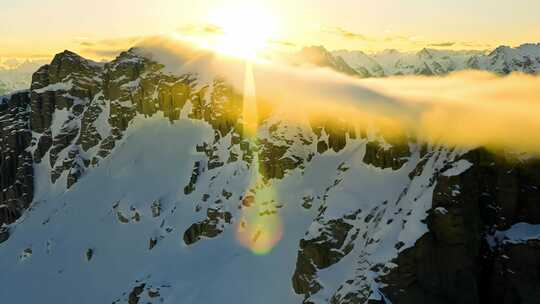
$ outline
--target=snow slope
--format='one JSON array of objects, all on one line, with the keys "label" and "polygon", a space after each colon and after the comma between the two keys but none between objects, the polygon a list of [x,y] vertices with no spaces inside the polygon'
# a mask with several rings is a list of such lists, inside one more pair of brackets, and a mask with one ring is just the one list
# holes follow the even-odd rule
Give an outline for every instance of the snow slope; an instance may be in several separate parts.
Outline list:
[{"label": "snow slope", "polygon": [[[144,297],[155,301],[148,295],[158,290],[161,303],[277,303],[298,303],[302,299],[291,290],[291,277],[295,268],[299,240],[318,236],[326,222],[352,214],[357,216],[349,220],[357,231],[368,231],[369,235],[350,241],[357,243],[354,250],[330,271],[321,271],[319,281],[326,287],[311,300],[322,304],[337,291],[341,282],[358,276],[349,266],[361,255],[366,256],[369,264],[386,263],[398,254],[393,244],[403,241],[406,249],[427,230],[421,222],[430,206],[433,185],[429,185],[430,170],[410,184],[408,174],[419,161],[418,151],[403,168],[397,171],[390,169],[382,170],[362,162],[366,140],[352,140],[346,148],[338,153],[331,151],[314,157],[304,170],[293,170],[282,179],[270,181],[257,190],[257,194],[267,199],[269,195],[283,206],[277,216],[283,226],[283,237],[267,255],[257,255],[239,244],[235,232],[243,214],[234,198],[241,197],[251,189],[250,179],[257,167],[248,168],[244,162],[234,162],[202,174],[195,192],[186,195],[183,189],[189,181],[193,163],[205,157],[195,151],[198,144],[211,141],[214,130],[205,122],[184,118],[172,123],[161,115],[150,117],[137,116],[111,154],[70,189],[65,188],[65,175],[54,185],[49,178],[50,165],[43,163],[36,166],[36,188],[33,206],[11,228],[11,239],[1,246],[0,257],[1,278],[0,292],[6,302],[33,303],[38,299],[57,303],[126,303],[130,292],[142,282],[146,283]],[[223,188],[234,194],[223,207],[232,214],[233,220],[218,237],[187,246],[180,237],[192,224],[205,218],[196,208],[199,195],[220,196]],[[300,204],[307,195],[313,198],[313,206],[307,209]],[[429,168],[441,167],[443,157],[430,160]],[[151,209],[158,201],[161,207],[160,215],[155,217]],[[18,287],[24,284],[32,293],[20,293]],[[366,237],[382,240],[366,246]],[[156,246],[149,250],[150,239],[158,240]],[[370,269],[363,269],[372,277],[377,276]],[[379,286],[373,281],[369,281],[373,289]],[[247,212],[260,212],[265,206]],[[402,221],[409,221],[405,227],[401,227]],[[368,220],[377,214],[374,222]],[[394,224],[385,224],[392,218]],[[89,249],[92,257],[87,261]]]}]

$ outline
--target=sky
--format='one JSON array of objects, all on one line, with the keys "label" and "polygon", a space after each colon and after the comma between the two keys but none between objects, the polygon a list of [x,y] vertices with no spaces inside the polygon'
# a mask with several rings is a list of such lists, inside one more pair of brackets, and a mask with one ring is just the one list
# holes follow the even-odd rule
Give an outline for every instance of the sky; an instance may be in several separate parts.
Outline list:
[{"label": "sky", "polygon": [[490,49],[502,44],[515,46],[527,42],[540,42],[540,0],[379,0],[375,1],[361,0],[266,0],[256,1],[234,0],[199,0],[195,1],[161,0],[0,0],[0,58],[46,58],[67,48],[94,59],[107,59],[147,36],[167,35],[184,31],[189,28],[211,23],[210,16],[218,14],[228,8],[238,8],[247,3],[262,8],[275,20],[279,28],[271,39],[293,49],[308,45],[323,45],[330,49],[356,49],[373,52],[389,48],[411,51],[426,47],[462,49]]}]

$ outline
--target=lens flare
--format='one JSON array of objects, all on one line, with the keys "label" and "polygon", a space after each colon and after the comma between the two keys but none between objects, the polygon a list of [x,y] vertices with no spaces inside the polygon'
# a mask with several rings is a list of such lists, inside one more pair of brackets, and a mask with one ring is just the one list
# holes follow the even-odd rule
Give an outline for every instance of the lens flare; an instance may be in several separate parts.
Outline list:
[{"label": "lens flare", "polygon": [[260,165],[259,160],[259,155],[255,151],[253,162],[251,168],[251,176],[249,189],[243,197],[241,206],[242,214],[236,228],[236,233],[237,239],[241,245],[247,248],[257,255],[263,255],[269,253],[278,243],[281,239],[284,231],[282,222],[277,209],[282,207],[277,202],[277,194],[274,188],[263,181],[263,178],[259,170]]},{"label": "lens flare", "polygon": [[253,64],[246,60],[244,82],[243,107],[242,119],[244,139],[248,142],[253,153],[253,160],[251,166],[251,173],[250,182],[247,193],[243,196],[241,218],[236,227],[236,233],[237,239],[241,245],[249,249],[254,253],[258,255],[263,255],[269,253],[276,245],[281,240],[283,232],[283,226],[277,210],[275,210],[276,199],[276,195],[272,186],[265,186],[260,170],[260,161],[257,147],[258,118],[259,120],[255,81],[253,71]]},{"label": "lens flare", "polygon": [[283,233],[283,226],[278,213],[272,214],[263,206],[268,201],[260,197],[252,197],[248,196],[247,199],[252,200],[253,206],[251,207],[245,207],[241,219],[237,225],[237,239],[241,245],[249,249],[254,253],[258,255],[263,255],[269,253],[277,244],[281,240]]}]

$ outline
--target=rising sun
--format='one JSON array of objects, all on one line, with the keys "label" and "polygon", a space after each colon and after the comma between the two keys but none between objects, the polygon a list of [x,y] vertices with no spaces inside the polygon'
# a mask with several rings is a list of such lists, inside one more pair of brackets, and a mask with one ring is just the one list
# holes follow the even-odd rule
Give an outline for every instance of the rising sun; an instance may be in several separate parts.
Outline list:
[{"label": "rising sun", "polygon": [[233,56],[240,57],[252,60],[259,54],[268,48],[270,40],[278,34],[278,23],[276,17],[263,7],[251,4],[245,4],[236,6],[217,9],[212,12],[209,17],[209,22],[215,25],[220,29],[220,34],[215,38],[214,45],[215,50],[221,53]]}]

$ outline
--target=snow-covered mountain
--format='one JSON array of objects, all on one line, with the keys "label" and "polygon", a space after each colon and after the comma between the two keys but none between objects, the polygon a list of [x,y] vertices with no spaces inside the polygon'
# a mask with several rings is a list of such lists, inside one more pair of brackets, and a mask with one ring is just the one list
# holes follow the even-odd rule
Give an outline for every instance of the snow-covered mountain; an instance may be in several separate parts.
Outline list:
[{"label": "snow-covered mountain", "polygon": [[361,51],[355,51],[342,50],[332,53],[337,58],[342,58],[350,67],[356,71],[363,77],[382,77],[386,76],[384,68],[375,60],[368,55]]},{"label": "snow-covered mountain", "polygon": [[373,55],[374,60],[381,63],[388,75],[440,75],[447,74],[454,71],[468,69],[467,61],[473,56],[481,56],[481,51],[455,51],[428,49],[423,49],[416,53],[402,53],[394,50],[384,51]]},{"label": "snow-covered mountain", "polygon": [[[96,63],[68,51],[56,55],[51,63],[40,68],[33,76],[30,89],[0,98],[0,225],[0,296],[7,303],[371,303],[536,303],[539,297],[540,191],[540,161],[533,158],[516,161],[509,155],[496,155],[483,148],[467,150],[425,144],[412,138],[397,140],[385,137],[375,129],[358,129],[334,117],[292,123],[277,111],[263,116],[256,141],[242,134],[243,96],[222,78],[194,73],[170,74],[158,55],[135,47],[106,64]],[[358,71],[352,62],[364,62],[368,73],[392,75],[386,62],[377,64],[362,53],[344,54],[337,61],[326,53],[319,61],[346,72],[343,63]],[[452,62],[459,66],[462,54],[439,62],[429,50],[415,57],[448,69]]]},{"label": "snow-covered mountain", "polygon": [[38,68],[47,62],[40,60],[27,61],[29,60],[21,62],[17,61],[9,62],[9,64],[0,64],[0,95],[2,95],[19,90],[26,89],[30,86],[32,75]]},{"label": "snow-covered mountain", "polygon": [[505,46],[501,46],[497,48],[489,54],[485,56],[475,56],[469,60],[468,65],[473,68],[492,71],[502,74],[507,74],[513,71],[518,71],[526,73],[535,74],[540,73],[540,43],[536,44],[524,44],[516,48]]},{"label": "snow-covered mountain", "polygon": [[335,56],[325,48],[322,46],[312,46],[310,47],[305,47],[297,54],[292,55],[288,59],[292,64],[299,65],[304,65],[328,68],[348,75],[357,76],[363,76],[361,69],[354,69],[342,58],[338,56]]},{"label": "snow-covered mountain", "polygon": [[461,70],[472,69],[490,71],[500,74],[507,74],[515,71],[532,74],[540,74],[540,44],[525,44],[515,48],[504,46],[499,47],[489,54],[482,51],[457,51],[433,49],[424,49],[418,52],[402,52],[395,50],[386,50],[372,55],[368,55],[360,51],[336,51],[331,53],[337,58],[341,58],[362,77],[376,77],[398,75],[442,75]]}]

